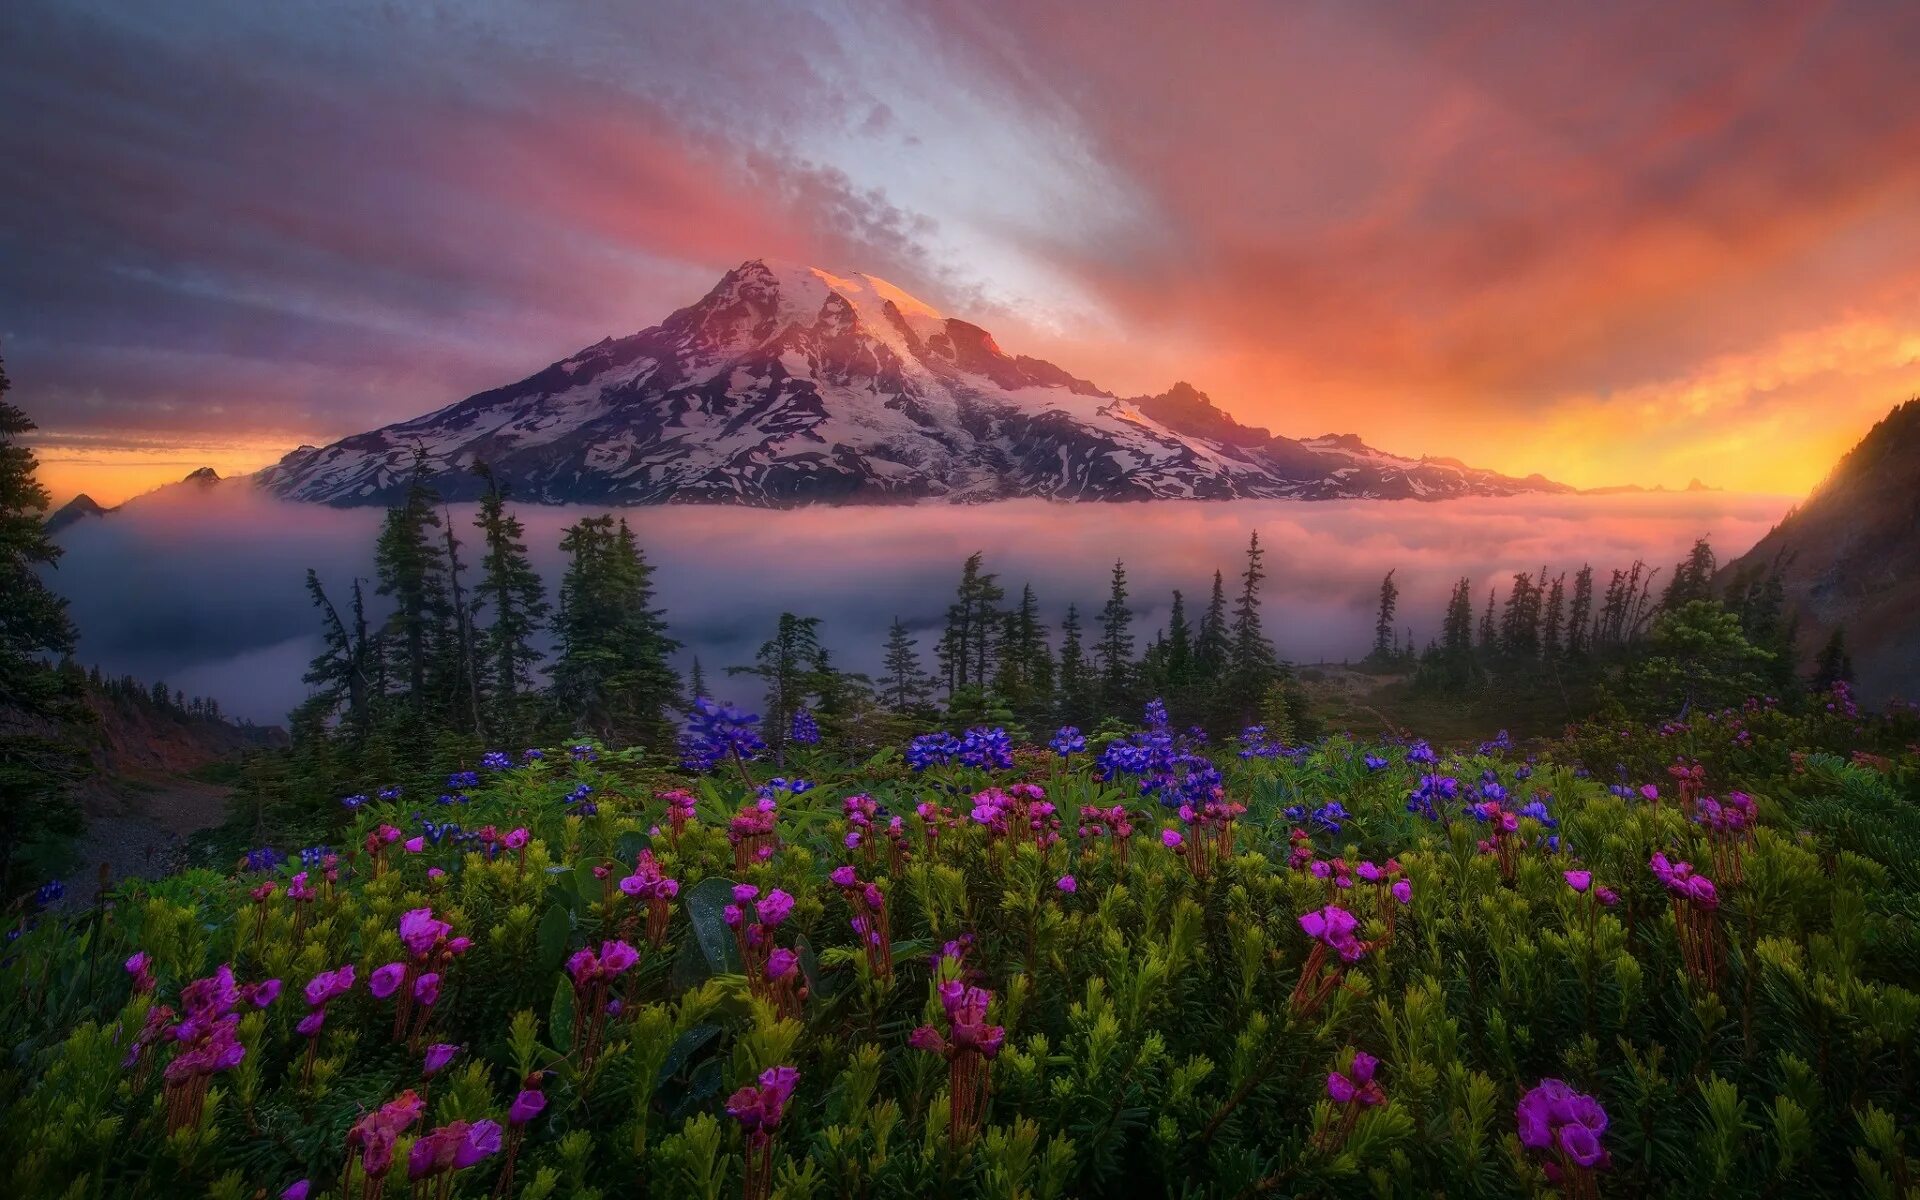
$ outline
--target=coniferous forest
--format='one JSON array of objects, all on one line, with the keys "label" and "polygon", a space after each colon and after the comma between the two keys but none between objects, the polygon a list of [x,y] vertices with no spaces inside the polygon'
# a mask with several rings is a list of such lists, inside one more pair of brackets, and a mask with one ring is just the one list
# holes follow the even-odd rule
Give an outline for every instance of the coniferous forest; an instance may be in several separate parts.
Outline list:
[{"label": "coniferous forest", "polygon": [[88,694],[193,721],[224,722],[216,701],[80,670],[56,575],[23,414],[0,406],[0,642],[9,931],[1,968],[7,1194],[20,1196],[611,1197],[1477,1195],[1912,1195],[1920,1100],[1911,1069],[1920,1005],[1920,712],[1856,705],[1844,632],[1830,636],[1808,670],[1777,573],[1723,570],[1704,541],[1682,561],[1460,580],[1423,647],[1387,571],[1359,670],[1397,676],[1413,711],[1548,697],[1561,720],[1548,734],[1440,740],[1386,718],[1362,735],[1330,723],[1307,677],[1275,648],[1285,629],[1262,545],[1153,607],[1165,622],[1148,632],[1124,560],[1087,600],[1059,604],[975,554],[963,561],[937,634],[899,619],[869,632],[879,671],[844,670],[817,615],[783,612],[749,662],[685,664],[636,521],[592,515],[565,529],[557,587],[535,572],[509,487],[481,468],[478,512],[458,522],[424,468],[384,517],[368,579],[305,578],[322,642],[284,748],[262,745],[238,766],[231,815],[179,873],[101,883],[89,902],[56,912],[58,851],[74,831],[72,727]]}]

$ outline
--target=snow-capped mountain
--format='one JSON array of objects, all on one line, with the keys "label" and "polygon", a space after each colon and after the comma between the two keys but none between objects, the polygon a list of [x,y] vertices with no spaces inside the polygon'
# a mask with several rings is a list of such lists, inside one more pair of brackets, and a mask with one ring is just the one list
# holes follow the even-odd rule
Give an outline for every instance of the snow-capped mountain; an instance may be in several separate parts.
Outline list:
[{"label": "snow-capped mountain", "polygon": [[1120,398],[1045,361],[1004,353],[986,330],[938,312],[884,280],[756,259],[726,274],[704,298],[640,333],[598,343],[515,384],[476,395],[426,415],[316,448],[303,446],[260,474],[259,484],[282,497],[342,506],[389,503],[400,495],[423,454],[439,493],[454,500],[474,497],[482,485],[470,468],[484,461],[521,501],[594,504],[721,503],[771,507],[824,503],[976,502],[1018,497],[1090,500],[1277,498],[1440,498],[1572,490],[1538,476],[1511,478],[1446,459],[1411,459],[1375,451],[1351,435],[1295,440],[1241,425],[1186,383],[1155,397]]}]

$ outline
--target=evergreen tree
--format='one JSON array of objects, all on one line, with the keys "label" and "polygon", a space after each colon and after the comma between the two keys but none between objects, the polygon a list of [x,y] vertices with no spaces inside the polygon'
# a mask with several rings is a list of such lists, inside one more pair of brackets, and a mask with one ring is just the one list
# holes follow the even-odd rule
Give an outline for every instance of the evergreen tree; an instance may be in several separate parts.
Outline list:
[{"label": "evergreen tree", "polygon": [[459,543],[454,531],[450,509],[443,508],[443,529],[451,619],[443,628],[444,641],[437,656],[439,677],[443,680],[452,724],[463,731],[479,736],[485,729],[473,612],[465,595],[461,577],[464,567],[459,554]]},{"label": "evergreen tree", "polygon": [[1242,589],[1234,608],[1226,685],[1223,692],[1229,719],[1240,726],[1256,720],[1260,704],[1270,688],[1284,673],[1271,642],[1264,633],[1261,616],[1260,586],[1266,577],[1262,565],[1263,554],[1256,531],[1250,537],[1246,567],[1242,577]]},{"label": "evergreen tree", "polygon": [[1854,683],[1854,667],[1845,646],[1844,626],[1838,626],[1820,651],[1811,683],[1813,690],[1820,692],[1830,691],[1836,683]]},{"label": "evergreen tree", "polygon": [[1568,611],[1566,637],[1568,656],[1582,657],[1590,649],[1592,640],[1591,622],[1593,602],[1593,571],[1590,565],[1584,564],[1575,576],[1573,592]]},{"label": "evergreen tree", "polygon": [[837,682],[819,638],[820,619],[783,612],[779,616],[774,636],[760,646],[754,665],[727,668],[730,675],[752,675],[762,680],[765,688],[762,734],[778,761],[782,761],[794,714],[817,698],[828,708],[837,697]]},{"label": "evergreen tree", "polygon": [[583,519],[566,530],[560,548],[569,556],[555,626],[560,648],[553,672],[553,699],[574,728],[593,732],[608,740],[666,745],[674,729],[667,714],[679,704],[679,681],[668,660],[680,644],[669,637],[661,612],[653,608],[652,571],[626,521],[603,516]]},{"label": "evergreen tree", "polygon": [[997,575],[982,571],[983,553],[976,552],[966,560],[954,603],[949,607],[946,631],[937,648],[949,695],[962,688],[985,685],[989,677],[991,658],[997,631],[997,603],[1004,598],[1004,592],[997,584]]},{"label": "evergreen tree", "polygon": [[446,563],[430,532],[440,526],[433,493],[426,483],[424,465],[417,465],[402,503],[389,510],[376,546],[377,592],[394,603],[382,639],[393,659],[392,671],[405,683],[405,700],[417,713],[429,704],[429,681],[435,669],[434,651],[451,640],[448,630],[450,610],[445,577]]},{"label": "evergreen tree", "polygon": [[1094,678],[1083,644],[1081,622],[1075,605],[1070,604],[1061,625],[1062,639],[1058,675],[1058,698],[1057,709],[1060,720],[1068,724],[1083,724],[1091,719],[1093,706]]},{"label": "evergreen tree", "polygon": [[1182,691],[1192,683],[1194,669],[1194,633],[1185,613],[1183,593],[1176,588],[1172,594],[1172,600],[1166,636],[1164,663],[1164,679],[1169,690]]},{"label": "evergreen tree", "polygon": [[1128,595],[1124,563],[1117,559],[1112,570],[1109,597],[1101,612],[1101,636],[1095,651],[1100,681],[1100,703],[1105,714],[1117,714],[1130,707],[1133,658],[1135,639],[1131,630],[1132,612],[1127,603]]},{"label": "evergreen tree", "polygon": [[1566,616],[1565,576],[1563,572],[1554,578],[1548,591],[1541,628],[1541,653],[1547,660],[1559,660],[1565,653],[1564,637]]},{"label": "evergreen tree", "polygon": [[75,756],[55,740],[24,731],[40,720],[68,721],[82,713],[71,677],[47,667],[43,656],[71,654],[76,638],[65,600],[48,588],[40,573],[56,566],[61,551],[43,528],[50,497],[37,478],[37,458],[19,439],[37,427],[22,411],[4,400],[10,383],[0,365],[0,900],[11,898],[19,886],[38,877],[66,838],[79,831],[79,815],[68,794],[67,784],[78,768]]},{"label": "evergreen tree", "polygon": [[1047,628],[1039,617],[1037,600],[1030,584],[1023,587],[1019,606],[1004,614],[998,654],[998,669],[994,678],[994,689],[1016,713],[1025,717],[1042,715],[1051,708],[1054,669],[1047,641]]},{"label": "evergreen tree", "polygon": [[1702,537],[1696,541],[1687,559],[1678,564],[1663,595],[1660,607],[1662,611],[1671,611],[1691,602],[1713,599],[1712,583],[1717,570],[1717,559],[1708,541]]},{"label": "evergreen tree", "polygon": [[1390,661],[1395,655],[1394,623],[1399,592],[1394,580],[1395,571],[1390,569],[1383,578],[1379,594],[1379,603],[1374,644],[1370,657],[1376,661],[1383,662]]},{"label": "evergreen tree", "polygon": [[711,698],[708,689],[699,656],[693,658],[689,679],[688,694],[689,699],[695,700],[703,698]]},{"label": "evergreen tree", "polygon": [[884,652],[881,700],[889,708],[898,713],[915,712],[925,707],[930,697],[933,681],[922,669],[915,639],[904,622],[897,615],[891,623]]},{"label": "evergreen tree", "polygon": [[1498,641],[1495,617],[1496,601],[1496,589],[1490,586],[1488,601],[1480,622],[1478,637],[1478,648],[1483,658],[1492,656],[1498,645]]},{"label": "evergreen tree", "polygon": [[362,587],[358,578],[352,582],[351,623],[345,621],[326,593],[315,571],[309,568],[305,584],[313,605],[322,612],[323,650],[311,662],[302,680],[317,689],[311,700],[323,723],[345,709],[347,731],[356,742],[365,738],[371,727],[375,697],[371,660],[379,651],[369,633]]},{"label": "evergreen tree", "polygon": [[474,470],[486,483],[475,522],[484,547],[475,607],[491,617],[479,640],[492,691],[491,727],[495,737],[508,745],[523,742],[531,731],[529,704],[535,690],[535,671],[542,657],[532,642],[550,612],[542,581],[529,560],[521,520],[506,507],[506,492],[490,469],[479,463]]},{"label": "evergreen tree", "polygon": [[1541,596],[1539,588],[1531,574],[1523,572],[1515,575],[1501,618],[1498,649],[1508,657],[1520,660],[1531,660],[1538,657]]},{"label": "evergreen tree", "polygon": [[1226,671],[1230,650],[1226,600],[1222,573],[1216,570],[1213,580],[1209,603],[1200,625],[1195,645],[1194,677],[1196,682],[1205,685],[1217,684]]},{"label": "evergreen tree", "polygon": [[1475,662],[1474,645],[1474,611],[1471,580],[1463,576],[1453,588],[1443,620],[1440,642],[1428,651],[1421,668],[1421,683],[1446,690],[1460,690],[1468,686],[1473,678]]}]

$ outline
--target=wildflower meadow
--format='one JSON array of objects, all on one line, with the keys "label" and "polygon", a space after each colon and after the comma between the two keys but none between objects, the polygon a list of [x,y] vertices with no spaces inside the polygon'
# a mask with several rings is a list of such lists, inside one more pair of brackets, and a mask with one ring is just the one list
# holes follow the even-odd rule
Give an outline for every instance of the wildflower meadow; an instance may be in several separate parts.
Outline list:
[{"label": "wildflower meadow", "polygon": [[394,790],[342,800],[330,844],[256,849],[225,872],[200,869],[109,889],[83,917],[44,915],[13,930],[5,950],[6,1193],[22,1197],[660,1197],[1481,1196],[1914,1195],[1920,884],[1920,724],[1909,709],[1863,717],[1840,686],[1831,702],[1792,715],[1762,701],[1661,726],[1593,723],[1524,750],[1505,738],[1449,749],[1411,738],[1288,745],[1257,726],[1216,745],[1150,703],[1137,728],[1063,729],[1023,746],[995,727],[930,733],[857,762],[842,760],[797,716],[783,761],[772,761],[755,714],[702,701],[673,756],[581,743],[486,755],[429,799]]}]

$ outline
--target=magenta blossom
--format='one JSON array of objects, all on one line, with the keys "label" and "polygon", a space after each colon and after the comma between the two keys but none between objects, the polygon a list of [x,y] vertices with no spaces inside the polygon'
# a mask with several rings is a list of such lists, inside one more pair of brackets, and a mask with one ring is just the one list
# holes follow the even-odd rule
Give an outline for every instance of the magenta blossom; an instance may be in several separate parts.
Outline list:
[{"label": "magenta blossom", "polygon": [[1610,1157],[1600,1141],[1608,1126],[1608,1118],[1604,1109],[1594,1097],[1576,1091],[1564,1081],[1548,1077],[1523,1096],[1516,1108],[1517,1131],[1522,1145],[1529,1149],[1560,1156],[1566,1165],[1585,1169],[1610,1166]]},{"label": "magenta blossom", "polygon": [[1392,896],[1402,905],[1410,904],[1412,890],[1409,880],[1401,879],[1394,882],[1389,889]]},{"label": "magenta blossom", "polygon": [[517,1128],[526,1125],[541,1113],[546,1106],[547,1100],[543,1092],[531,1087],[520,1089],[509,1107],[508,1120],[510,1125]]},{"label": "magenta blossom", "polygon": [[1592,882],[1591,872],[1584,870],[1568,870],[1563,872],[1563,877],[1568,886],[1575,892],[1583,894],[1587,892]]},{"label": "magenta blossom", "polygon": [[1302,914],[1297,920],[1305,933],[1339,953],[1342,959],[1349,962],[1356,961],[1366,953],[1368,946],[1356,937],[1358,922],[1352,913],[1336,905],[1329,905],[1324,908]]},{"label": "magenta blossom", "polygon": [[423,958],[446,938],[453,930],[449,923],[434,918],[431,908],[420,908],[409,911],[402,915],[399,924],[399,933],[402,941],[416,958]]},{"label": "magenta blossom", "polygon": [[423,1065],[423,1074],[429,1078],[435,1076],[447,1066],[460,1051],[460,1046],[452,1044],[441,1043],[430,1046],[425,1053]]},{"label": "magenta blossom", "polygon": [[1073,875],[1069,874],[1059,878],[1056,884],[1057,889],[1062,892],[1071,894],[1077,891],[1077,881]]},{"label": "magenta blossom", "polygon": [[370,978],[369,989],[375,998],[383,1000],[390,998],[400,986],[406,973],[406,965],[395,961],[375,970]]},{"label": "magenta blossom", "polygon": [[775,1066],[761,1073],[757,1085],[749,1085],[738,1090],[727,1100],[727,1110],[739,1123],[750,1138],[769,1136],[783,1118],[785,1109],[799,1078],[798,1070],[789,1066]]},{"label": "magenta blossom", "polygon": [[1336,1104],[1345,1105],[1356,1102],[1365,1107],[1377,1106],[1386,1102],[1384,1092],[1374,1078],[1378,1065],[1378,1059],[1363,1051],[1356,1051],[1352,1064],[1347,1072],[1331,1072],[1327,1077],[1327,1088],[1329,1096]]}]

